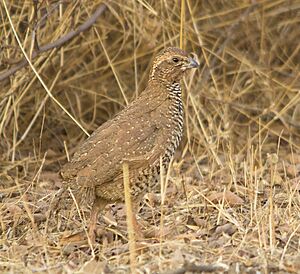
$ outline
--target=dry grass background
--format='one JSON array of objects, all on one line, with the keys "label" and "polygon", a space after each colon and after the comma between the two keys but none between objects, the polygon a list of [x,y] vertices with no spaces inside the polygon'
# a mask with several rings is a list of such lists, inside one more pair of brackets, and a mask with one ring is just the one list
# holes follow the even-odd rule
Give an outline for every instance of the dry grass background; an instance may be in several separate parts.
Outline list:
[{"label": "dry grass background", "polygon": [[[87,244],[63,243],[61,237],[82,230],[88,220],[89,208],[83,208],[80,215],[71,198],[62,201],[60,211],[50,210],[55,205],[62,182],[56,174],[86,135],[57,103],[55,99],[90,133],[120,110],[145,87],[152,57],[156,52],[169,45],[180,46],[197,54],[201,63],[199,70],[186,76],[184,83],[185,125],[185,137],[159,192],[146,195],[139,216],[148,229],[154,225],[161,229],[159,234],[139,246],[136,269],[140,273],[185,273],[192,266],[219,264],[219,271],[229,273],[253,273],[258,270],[264,273],[300,273],[300,176],[300,105],[299,101],[300,79],[299,67],[300,55],[300,1],[275,0],[247,1],[158,1],[152,0],[122,1],[22,1],[6,1],[8,15],[2,0],[0,14],[0,77],[24,59],[20,46],[24,48],[29,58],[41,47],[57,40],[87,21],[102,2],[108,5],[92,27],[80,33],[60,47],[42,52],[31,60],[40,80],[29,65],[0,81],[0,269],[1,273],[72,273],[76,271],[83,273],[129,273],[130,267],[124,208],[119,205],[111,205],[99,222],[98,243],[93,249]],[[12,23],[20,40],[19,46],[9,19]],[[47,94],[40,78],[48,88]]]}]

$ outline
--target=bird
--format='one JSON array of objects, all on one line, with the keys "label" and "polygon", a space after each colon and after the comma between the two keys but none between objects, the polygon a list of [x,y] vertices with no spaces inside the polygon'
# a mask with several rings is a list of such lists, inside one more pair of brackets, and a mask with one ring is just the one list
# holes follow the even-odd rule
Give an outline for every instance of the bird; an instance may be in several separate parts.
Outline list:
[{"label": "bird", "polygon": [[95,231],[99,214],[108,204],[125,202],[122,165],[126,161],[129,167],[130,192],[134,216],[137,212],[138,206],[143,196],[158,185],[161,166],[166,169],[183,135],[184,119],[184,113],[182,97],[181,82],[186,71],[200,67],[196,57],[177,47],[169,47],[162,50],[154,57],[146,88],[129,104],[113,118],[105,122],[92,133],[79,147],[69,162],[65,164],[61,170],[62,178],[69,184],[74,184],[84,192],[89,192],[92,204],[88,232],[89,239],[95,240]]}]

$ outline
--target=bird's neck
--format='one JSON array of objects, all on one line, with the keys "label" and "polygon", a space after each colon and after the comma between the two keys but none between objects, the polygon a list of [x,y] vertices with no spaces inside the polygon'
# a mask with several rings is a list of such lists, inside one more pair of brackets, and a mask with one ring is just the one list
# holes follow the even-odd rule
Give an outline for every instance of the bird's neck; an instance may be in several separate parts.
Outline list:
[{"label": "bird's neck", "polygon": [[155,90],[163,95],[162,94],[162,93],[167,97],[172,100],[173,99],[180,98],[181,100],[181,88],[180,81],[168,81],[164,79],[157,80],[155,79],[150,79],[148,83],[149,86],[156,86]]},{"label": "bird's neck", "polygon": [[165,82],[154,80],[150,80],[148,83],[148,88],[145,89],[145,95],[146,100],[151,102],[154,97],[160,100],[156,100],[156,108],[158,111],[162,109],[165,114],[165,117],[172,122],[167,125],[168,143],[165,145],[170,146],[171,155],[179,144],[182,137],[183,132],[183,128],[184,112],[182,99],[181,94],[181,87],[180,82]]},{"label": "bird's neck", "polygon": [[169,106],[169,109],[170,113],[172,116],[181,117],[182,120],[183,114],[183,107],[181,91],[181,87],[180,83],[178,83],[174,82],[174,83],[167,85],[166,88],[168,92],[168,98],[171,102]]},{"label": "bird's neck", "polygon": [[171,83],[167,83],[165,86],[166,90],[167,88],[169,98],[172,99],[176,99],[180,98],[181,100],[181,87],[180,82],[175,82]]}]

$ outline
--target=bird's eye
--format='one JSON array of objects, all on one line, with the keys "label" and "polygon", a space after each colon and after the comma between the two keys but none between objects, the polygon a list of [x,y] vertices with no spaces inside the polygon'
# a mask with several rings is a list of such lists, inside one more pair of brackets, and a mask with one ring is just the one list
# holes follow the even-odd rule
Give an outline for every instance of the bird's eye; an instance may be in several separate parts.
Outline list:
[{"label": "bird's eye", "polygon": [[176,63],[179,62],[179,59],[175,57],[171,59],[173,60],[172,61]]}]

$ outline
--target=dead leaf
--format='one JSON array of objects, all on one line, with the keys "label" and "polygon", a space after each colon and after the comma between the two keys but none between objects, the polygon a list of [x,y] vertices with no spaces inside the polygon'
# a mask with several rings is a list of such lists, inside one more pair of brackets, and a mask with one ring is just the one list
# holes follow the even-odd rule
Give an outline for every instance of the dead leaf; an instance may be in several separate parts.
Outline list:
[{"label": "dead leaf", "polygon": [[287,155],[286,158],[291,164],[300,164],[300,154],[294,153],[293,154],[291,153]]},{"label": "dead leaf", "polygon": [[23,211],[18,205],[14,204],[9,204],[11,205],[7,205],[7,212],[13,215],[14,216],[20,216],[23,212]]},{"label": "dead leaf", "polygon": [[104,273],[108,271],[108,267],[106,262],[104,261],[98,261],[95,259],[93,259],[85,263],[77,273],[89,273],[93,274],[100,273]]},{"label": "dead leaf", "polygon": [[197,226],[198,228],[201,227],[205,226],[206,223],[205,220],[204,220],[200,218],[198,217],[200,216],[188,216],[187,225],[189,226],[187,227],[192,226]]},{"label": "dead leaf", "polygon": [[296,177],[298,178],[295,178],[290,181],[291,183],[291,189],[293,190],[300,191],[300,177]]},{"label": "dead leaf", "polygon": [[285,167],[286,171],[288,176],[295,177],[297,174],[297,170],[295,165],[290,164],[286,164]]},{"label": "dead leaf", "polygon": [[217,227],[215,233],[216,231],[216,235],[217,234],[225,233],[229,235],[233,235],[234,233],[235,231],[236,233],[237,228],[232,224],[231,223],[227,223],[227,224],[220,226]]},{"label": "dead leaf", "polygon": [[88,241],[86,234],[84,231],[82,231],[71,235],[65,236],[62,237],[59,242],[61,245],[72,244],[86,244]]},{"label": "dead leaf", "polygon": [[180,249],[176,249],[171,259],[173,263],[172,265],[174,265],[183,264],[184,262],[184,257],[182,253],[182,250]]},{"label": "dead leaf", "polygon": [[226,192],[221,192],[212,194],[206,198],[212,202],[216,203],[217,202],[222,202],[223,200],[223,199],[230,205],[240,205],[244,203],[244,200],[238,196],[234,193],[230,191],[224,191]]}]

